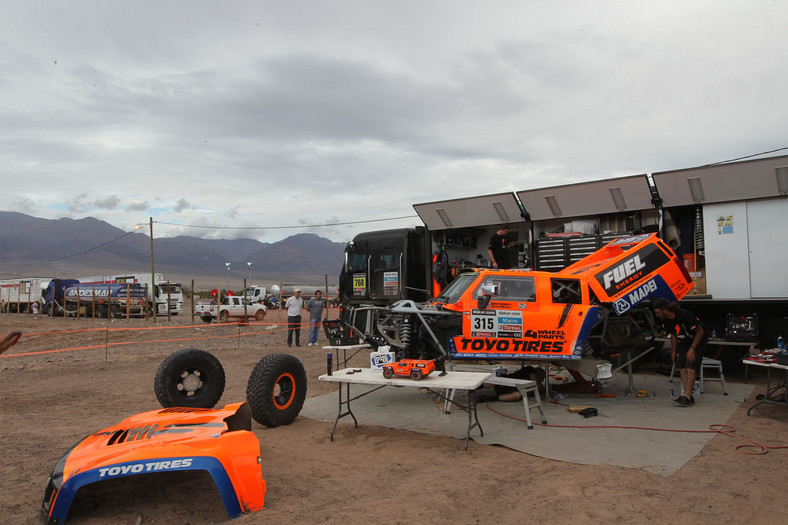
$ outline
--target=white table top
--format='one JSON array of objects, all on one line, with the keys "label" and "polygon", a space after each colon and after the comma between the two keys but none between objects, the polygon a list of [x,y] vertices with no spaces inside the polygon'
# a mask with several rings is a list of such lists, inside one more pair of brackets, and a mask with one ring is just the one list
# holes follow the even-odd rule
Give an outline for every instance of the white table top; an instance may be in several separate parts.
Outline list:
[{"label": "white table top", "polygon": [[788,370],[788,366],[776,363],[777,362],[766,363],[752,360],[744,359],[742,362],[746,365],[756,366],[770,368],[774,368]]},{"label": "white table top", "polygon": [[322,349],[327,350],[358,350],[366,348],[371,349],[371,345],[364,343],[352,345],[334,346],[330,345],[322,346]]},{"label": "white table top", "polygon": [[348,368],[335,371],[331,376],[326,374],[319,376],[318,380],[331,382],[376,385],[389,385],[444,389],[474,390],[491,377],[491,373],[481,372],[448,372],[443,376],[439,376],[440,372],[436,370],[429,375],[418,381],[413,380],[405,376],[395,376],[390,379],[383,378],[382,371],[365,368],[360,368],[361,372],[355,372],[351,375],[346,372],[360,369]]}]

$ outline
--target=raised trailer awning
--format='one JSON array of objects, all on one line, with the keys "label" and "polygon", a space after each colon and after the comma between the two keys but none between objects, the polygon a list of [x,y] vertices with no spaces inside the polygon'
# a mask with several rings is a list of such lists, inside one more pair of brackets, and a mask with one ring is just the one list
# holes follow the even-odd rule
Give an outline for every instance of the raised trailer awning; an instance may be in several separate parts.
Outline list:
[{"label": "raised trailer awning", "polygon": [[649,209],[653,208],[651,192],[646,174],[632,176],[522,191],[516,193],[532,221],[572,218]]},{"label": "raised trailer awning", "polygon": [[521,209],[513,193],[502,193],[412,205],[429,231],[438,231],[459,228],[485,226],[507,223],[513,224],[522,221]]},{"label": "raised trailer awning", "polygon": [[652,176],[665,208],[685,205],[717,203],[775,197],[788,194],[788,155],[756,160],[655,173]]}]

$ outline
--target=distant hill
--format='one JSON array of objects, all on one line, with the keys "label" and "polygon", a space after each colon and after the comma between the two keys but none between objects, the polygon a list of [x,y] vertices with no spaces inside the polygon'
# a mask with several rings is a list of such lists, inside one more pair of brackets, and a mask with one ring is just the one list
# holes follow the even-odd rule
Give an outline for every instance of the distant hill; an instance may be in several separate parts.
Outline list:
[{"label": "distant hill", "polygon": [[[280,282],[304,284],[323,284],[327,275],[329,283],[336,283],[343,259],[344,244],[331,241],[314,234],[296,234],[275,243],[264,243],[252,239],[214,240],[183,236],[171,238],[154,238],[154,264],[156,273],[163,273],[168,278],[186,283],[194,279],[197,288],[231,282],[232,288],[240,287],[244,278],[249,278],[248,262],[252,262],[251,279],[256,284],[268,285]],[[151,272],[150,237],[140,232],[128,233],[96,218],[48,220],[13,212],[0,212],[0,279],[30,276],[70,277],[131,272]],[[227,272],[226,261],[232,264]]]}]

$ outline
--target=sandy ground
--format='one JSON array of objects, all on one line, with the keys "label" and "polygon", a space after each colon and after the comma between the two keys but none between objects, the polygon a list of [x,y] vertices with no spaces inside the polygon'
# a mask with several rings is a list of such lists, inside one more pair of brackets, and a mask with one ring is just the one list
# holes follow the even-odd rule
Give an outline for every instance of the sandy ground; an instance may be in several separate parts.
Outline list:
[{"label": "sandy ground", "polygon": [[[561,523],[571,521],[587,523],[779,523],[784,521],[788,449],[773,449],[762,455],[747,455],[735,447],[744,442],[718,434],[698,455],[672,476],[665,477],[629,468],[564,463],[472,442],[466,452],[463,440],[363,425],[358,429],[340,424],[335,442],[329,441],[330,423],[299,417],[292,425],[270,429],[252,423],[262,448],[262,468],[267,487],[264,510],[233,520],[237,523],[339,523],[346,525],[374,523]],[[157,323],[161,330],[124,330],[154,326],[145,320],[113,321],[34,318],[0,314],[0,333],[20,329],[25,335],[0,361],[0,522],[15,524],[37,523],[47,475],[66,450],[87,435],[136,413],[159,408],[153,389],[153,377],[163,358],[180,348],[200,348],[215,353],[226,370],[227,386],[220,405],[244,400],[248,375],[261,357],[274,352],[290,352],[303,362],[309,375],[308,397],[334,391],[335,386],[315,380],[325,369],[325,351],[313,348],[286,348],[282,325],[274,328],[279,312],[271,312],[265,321],[241,330],[251,336],[225,338],[239,333],[238,326],[192,326],[190,317]],[[201,524],[230,522],[211,479],[200,475],[156,475],[80,491],[69,513],[69,524]],[[728,422],[736,428],[735,434],[768,445],[788,445],[788,407],[764,405],[747,417],[748,400]],[[88,347],[94,348],[16,356],[8,354]],[[764,391],[765,377],[757,374],[755,394]],[[577,447],[594,447],[590,439]],[[180,341],[161,340],[203,338]]]}]

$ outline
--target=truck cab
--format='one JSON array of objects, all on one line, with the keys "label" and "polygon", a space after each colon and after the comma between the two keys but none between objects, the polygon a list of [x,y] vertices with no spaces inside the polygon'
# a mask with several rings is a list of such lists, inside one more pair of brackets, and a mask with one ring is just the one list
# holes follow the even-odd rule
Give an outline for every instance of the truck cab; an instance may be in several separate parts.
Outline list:
[{"label": "truck cab", "polygon": [[410,228],[366,233],[358,235],[346,246],[344,266],[340,274],[339,293],[345,303],[354,304],[389,304],[393,301],[404,299],[423,301],[429,297],[429,274],[427,262],[428,255],[427,236],[424,228]]},{"label": "truck cab", "polygon": [[63,313],[64,301],[64,294],[66,289],[79,283],[77,279],[52,279],[42,290],[42,311],[48,315],[57,315]]}]

